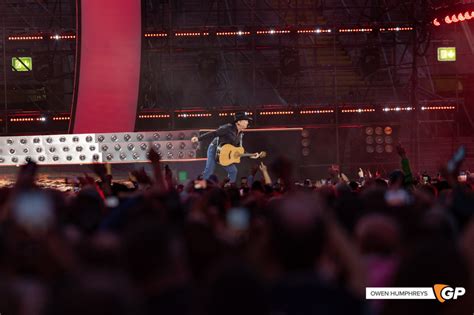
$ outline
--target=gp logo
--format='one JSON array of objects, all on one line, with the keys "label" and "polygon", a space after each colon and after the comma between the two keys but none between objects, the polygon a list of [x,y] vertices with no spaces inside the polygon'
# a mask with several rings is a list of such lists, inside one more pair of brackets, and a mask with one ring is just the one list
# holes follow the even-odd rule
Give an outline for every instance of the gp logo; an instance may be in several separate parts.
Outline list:
[{"label": "gp logo", "polygon": [[454,288],[444,284],[437,284],[433,287],[436,298],[439,302],[443,303],[447,300],[455,300],[459,297],[463,296],[466,292],[465,288],[461,287],[456,287]]}]

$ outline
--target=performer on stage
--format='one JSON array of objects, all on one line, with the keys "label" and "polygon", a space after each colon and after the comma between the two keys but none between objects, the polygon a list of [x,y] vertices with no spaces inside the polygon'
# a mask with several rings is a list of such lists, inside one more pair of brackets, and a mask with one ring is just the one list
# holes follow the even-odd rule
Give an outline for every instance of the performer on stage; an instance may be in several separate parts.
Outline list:
[{"label": "performer on stage", "polygon": [[[248,128],[248,125],[252,118],[248,116],[243,112],[239,112],[234,115],[233,123],[229,123],[225,125],[220,126],[217,130],[206,133],[198,137],[194,137],[190,140],[195,143],[209,137],[214,137],[214,138],[208,148],[207,153],[207,160],[205,168],[203,172],[203,178],[207,180],[214,172],[216,164],[216,153],[218,148],[226,144],[230,144],[237,147],[241,147],[242,145],[243,131]],[[223,166],[227,173],[231,184],[236,182],[238,170],[235,163],[228,166]],[[250,158],[255,159],[259,158],[259,153],[255,153],[250,156]]]}]

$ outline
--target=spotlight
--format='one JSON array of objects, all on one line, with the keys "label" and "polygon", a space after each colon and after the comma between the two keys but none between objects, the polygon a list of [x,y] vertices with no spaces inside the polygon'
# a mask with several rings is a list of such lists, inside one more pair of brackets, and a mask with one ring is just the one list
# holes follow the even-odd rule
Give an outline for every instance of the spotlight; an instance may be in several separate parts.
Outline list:
[{"label": "spotlight", "polygon": [[130,151],[134,150],[135,146],[131,143],[130,142],[127,146],[128,150]]},{"label": "spotlight", "polygon": [[141,143],[140,146],[141,150],[146,151],[148,147],[146,143]]},{"label": "spotlight", "polygon": [[374,138],[371,136],[367,136],[366,139],[366,144],[369,144],[370,145],[374,143]]},{"label": "spotlight", "polygon": [[95,151],[96,147],[92,145],[89,147],[90,152],[91,151]]},{"label": "spotlight", "polygon": [[92,136],[87,136],[86,138],[86,142],[92,142],[93,140]]},{"label": "spotlight", "polygon": [[365,131],[367,135],[373,135],[374,133],[374,128],[372,127],[366,127]]},{"label": "spotlight", "polygon": [[84,155],[80,155],[79,159],[82,161],[86,160],[86,156]]},{"label": "spotlight", "polygon": [[80,139],[78,138],[80,137],[74,136],[72,139],[73,142],[79,142]]},{"label": "spotlight", "polygon": [[121,149],[121,145],[120,144],[116,144],[114,147],[114,148],[116,151],[120,151]]},{"label": "spotlight", "polygon": [[82,152],[83,151],[83,147],[81,146],[77,146],[76,149],[77,152]]},{"label": "spotlight", "polygon": [[63,152],[69,152],[69,147],[65,146],[64,148],[63,146],[63,150],[62,148]]},{"label": "spotlight", "polygon": [[66,142],[66,137],[61,137],[60,136],[59,141],[63,143]]},{"label": "spotlight", "polygon": [[166,146],[167,149],[170,150],[173,148],[173,144],[170,142],[168,142]]}]

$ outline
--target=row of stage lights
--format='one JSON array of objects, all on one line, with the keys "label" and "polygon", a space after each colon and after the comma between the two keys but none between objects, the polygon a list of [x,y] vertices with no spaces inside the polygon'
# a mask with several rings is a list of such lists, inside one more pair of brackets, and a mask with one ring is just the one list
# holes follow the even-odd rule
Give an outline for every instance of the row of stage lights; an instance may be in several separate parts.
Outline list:
[{"label": "row of stage lights", "polygon": [[[299,115],[327,114],[331,114],[336,111],[333,109],[307,109],[298,111],[288,110],[264,111],[259,112],[258,115],[263,116],[276,116]],[[407,112],[415,110],[415,108],[409,106],[407,107],[385,107],[376,109],[374,108],[349,108],[341,109],[341,113],[371,113],[379,111],[386,112]],[[448,111],[455,110],[457,106],[422,106],[418,108],[422,111]],[[215,116],[211,113],[181,113],[177,115],[180,118],[211,117]],[[138,118],[143,119],[170,118],[169,114],[149,114],[145,115],[139,115]],[[234,115],[236,113],[228,112],[222,112],[217,114],[218,117],[225,117]],[[254,114],[248,111],[247,115],[252,115]]]},{"label": "row of stage lights", "polygon": [[[307,109],[298,111],[288,110],[262,111],[257,114],[261,116],[277,116],[300,115],[332,114],[336,111],[333,109]],[[415,110],[416,108],[408,106],[409,107],[400,107],[396,107],[370,108],[348,108],[340,109],[341,113],[373,113],[378,111],[387,112],[407,112]],[[201,113],[192,112],[188,113],[180,113],[176,116],[179,118],[209,118],[215,115],[212,113]],[[18,123],[21,122],[47,122],[47,117],[22,117],[20,118],[10,118],[9,121]],[[456,109],[456,106],[422,106],[418,108],[422,111],[451,111]],[[171,114],[141,114],[137,116],[140,119],[167,119],[171,118]],[[54,121],[70,121],[70,116],[56,116],[51,119]],[[221,112],[216,115],[219,117],[226,117],[233,116],[236,112]],[[250,112],[247,112],[247,115],[254,115]]]},{"label": "row of stage lights", "polygon": [[435,18],[432,22],[434,26],[440,26],[443,24],[449,24],[468,21],[472,19],[474,19],[474,11],[467,11],[463,12],[460,12],[456,14],[453,14],[447,15],[443,18]]},{"label": "row of stage lights", "polygon": [[[143,34],[145,38],[164,38],[172,36],[177,37],[205,37],[213,35],[221,37],[224,36],[247,36],[255,34],[256,35],[282,35],[295,33],[298,34],[318,34],[341,33],[364,33],[376,31],[383,32],[392,32],[413,31],[414,27],[391,27],[387,28],[341,28],[333,29],[329,28],[299,29],[271,29],[252,31],[245,31],[239,30],[235,31],[225,30],[212,32],[208,31],[196,31],[167,33],[165,32],[151,32]],[[14,41],[30,41],[50,39],[51,40],[75,40],[77,35],[67,34],[44,35],[38,34],[30,34],[28,35],[17,35],[9,36],[7,40]]]}]

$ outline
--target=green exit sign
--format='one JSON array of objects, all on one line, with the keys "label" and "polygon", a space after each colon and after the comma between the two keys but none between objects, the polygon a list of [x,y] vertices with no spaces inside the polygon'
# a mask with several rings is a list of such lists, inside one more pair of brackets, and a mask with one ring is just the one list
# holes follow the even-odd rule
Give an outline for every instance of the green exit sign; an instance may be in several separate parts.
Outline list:
[{"label": "green exit sign", "polygon": [[30,57],[13,57],[12,60],[12,71],[23,72],[32,70],[32,58]]},{"label": "green exit sign", "polygon": [[443,62],[449,62],[456,61],[456,47],[438,47],[438,61]]}]

